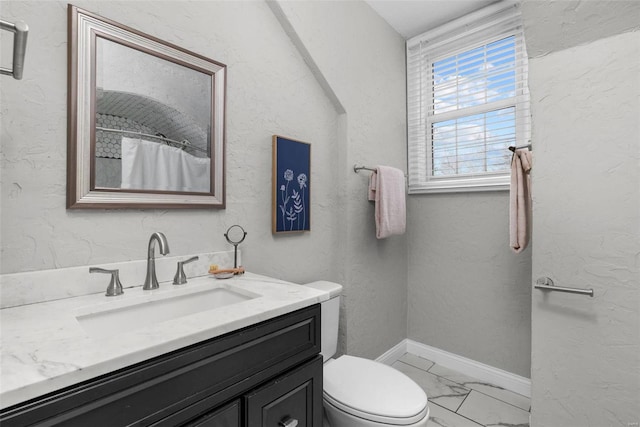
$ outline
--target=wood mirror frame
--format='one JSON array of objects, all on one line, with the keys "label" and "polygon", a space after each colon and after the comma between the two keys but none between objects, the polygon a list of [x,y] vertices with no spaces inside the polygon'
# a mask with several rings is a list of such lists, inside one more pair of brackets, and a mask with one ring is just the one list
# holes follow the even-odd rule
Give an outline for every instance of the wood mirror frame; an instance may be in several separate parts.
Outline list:
[{"label": "wood mirror frame", "polygon": [[[67,162],[67,209],[142,208],[225,208],[225,133],[226,65],[220,63],[69,4],[68,11],[68,139]],[[127,189],[96,186],[96,55],[97,39],[102,39],[204,74],[210,79],[210,93],[201,95],[210,97],[210,118],[205,131],[208,145],[206,157],[211,158],[209,192]]]}]

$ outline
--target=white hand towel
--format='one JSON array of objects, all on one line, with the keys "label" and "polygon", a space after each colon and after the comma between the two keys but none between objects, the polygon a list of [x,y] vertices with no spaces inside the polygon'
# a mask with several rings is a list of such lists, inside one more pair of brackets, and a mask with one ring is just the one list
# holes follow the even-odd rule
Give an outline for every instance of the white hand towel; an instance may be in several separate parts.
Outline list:
[{"label": "white hand towel", "polygon": [[375,199],[375,208],[376,238],[381,239],[394,235],[404,234],[406,229],[406,210],[405,187],[405,177],[403,171],[392,167],[384,166],[378,166],[370,178],[369,193],[369,200]]},{"label": "white hand towel", "polygon": [[531,211],[531,185],[530,176],[532,153],[527,149],[519,149],[514,151],[511,164],[510,206],[510,246],[515,253],[521,253],[526,247],[529,240],[529,235]]}]

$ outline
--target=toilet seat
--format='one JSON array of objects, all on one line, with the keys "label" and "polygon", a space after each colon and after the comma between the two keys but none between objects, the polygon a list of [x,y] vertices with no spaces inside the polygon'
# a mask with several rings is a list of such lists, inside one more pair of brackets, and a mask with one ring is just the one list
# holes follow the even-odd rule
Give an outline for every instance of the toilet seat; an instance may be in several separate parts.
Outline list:
[{"label": "toilet seat", "polygon": [[414,382],[404,374],[386,365],[366,359],[350,356],[342,356],[325,364],[323,377],[324,387],[323,395],[326,402],[346,413],[370,421],[400,426],[413,424],[423,419],[428,412],[427,397],[423,390]]}]

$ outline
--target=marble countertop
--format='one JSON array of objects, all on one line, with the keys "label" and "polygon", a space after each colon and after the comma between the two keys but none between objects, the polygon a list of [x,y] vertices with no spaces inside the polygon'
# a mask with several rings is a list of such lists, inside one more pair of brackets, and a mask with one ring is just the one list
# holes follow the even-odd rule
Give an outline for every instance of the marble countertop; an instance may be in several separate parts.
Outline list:
[{"label": "marble countertop", "polygon": [[[172,286],[170,282],[161,283],[158,290],[144,291],[139,287],[126,289],[123,295],[108,298],[101,293],[20,306],[0,310],[2,341],[0,351],[0,408],[5,408],[56,390],[201,341],[208,339],[321,302],[329,298],[328,292],[250,273],[225,280],[217,280],[211,276],[191,278],[185,286]],[[210,310],[202,311],[154,324],[145,324],[142,317],[136,325],[106,334],[87,332],[75,318],[93,312],[99,312],[150,300],[170,298],[211,289],[217,287],[227,288],[254,298]]]}]

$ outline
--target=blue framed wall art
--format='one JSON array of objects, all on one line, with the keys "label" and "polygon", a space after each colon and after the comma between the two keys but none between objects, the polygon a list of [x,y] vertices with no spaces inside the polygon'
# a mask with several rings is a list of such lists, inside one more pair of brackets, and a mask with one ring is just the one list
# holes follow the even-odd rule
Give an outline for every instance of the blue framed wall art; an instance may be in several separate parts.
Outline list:
[{"label": "blue framed wall art", "polygon": [[310,231],[310,166],[311,144],[279,136],[274,134],[273,139],[272,219],[272,234]]}]

